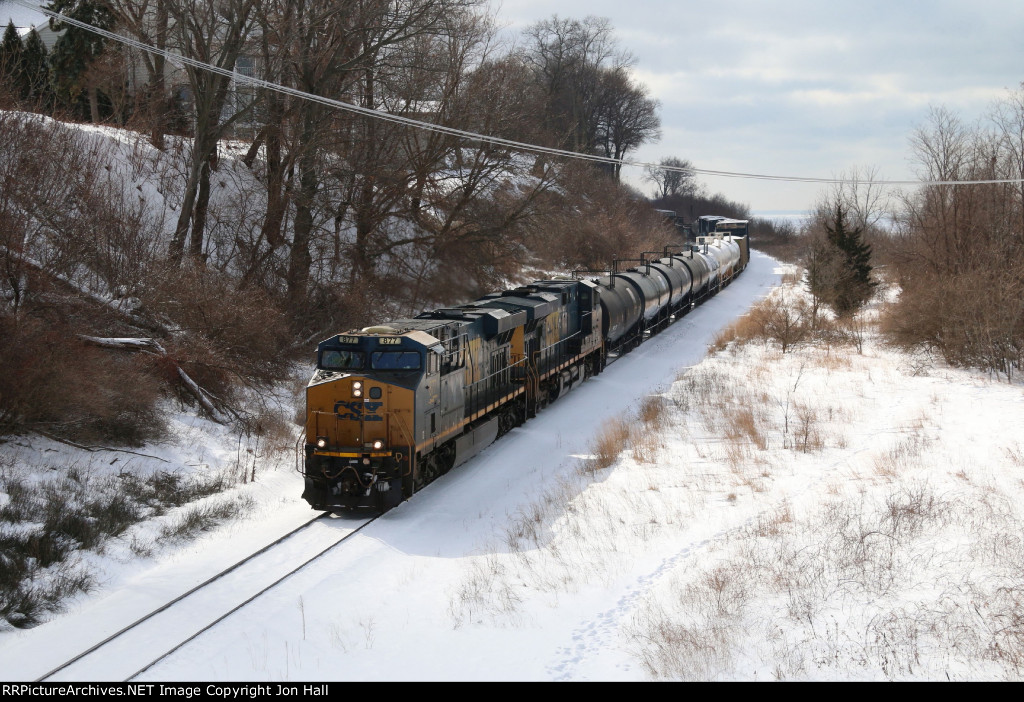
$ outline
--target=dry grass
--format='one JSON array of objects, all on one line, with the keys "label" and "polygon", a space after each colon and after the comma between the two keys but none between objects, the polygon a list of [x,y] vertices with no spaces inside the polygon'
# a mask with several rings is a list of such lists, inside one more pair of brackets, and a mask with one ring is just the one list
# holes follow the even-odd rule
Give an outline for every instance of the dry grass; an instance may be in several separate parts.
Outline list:
[{"label": "dry grass", "polygon": [[732,344],[742,345],[755,340],[763,342],[768,341],[762,319],[751,312],[740,317],[716,334],[710,347],[710,352],[717,353],[725,350]]},{"label": "dry grass", "polygon": [[646,397],[641,403],[639,413],[639,419],[643,425],[651,429],[660,429],[664,426],[666,402],[664,396],[660,395]]},{"label": "dry grass", "polygon": [[768,512],[759,515],[753,528],[753,532],[760,538],[775,537],[784,533],[794,521],[794,517],[789,500],[784,500],[782,504]]},{"label": "dry grass", "polygon": [[849,318],[838,319],[824,310],[815,310],[799,292],[782,288],[755,304],[748,313],[731,323],[716,335],[709,349],[714,353],[755,342],[765,345],[775,344],[782,353],[787,353],[797,346],[812,345],[823,352],[822,364],[836,364],[832,369],[850,367],[847,354],[833,354],[833,348],[854,348],[861,354],[864,342],[872,328],[872,324],[862,315],[855,315]]},{"label": "dry grass", "polygon": [[763,404],[729,407],[723,413],[724,436],[727,440],[733,442],[748,441],[761,452],[768,449],[767,428],[767,405]]},{"label": "dry grass", "polygon": [[215,502],[205,502],[201,504],[186,507],[181,514],[161,529],[160,541],[183,541],[193,539],[199,534],[210,530],[226,520],[243,516],[253,508],[254,500],[247,496]]},{"label": "dry grass", "polygon": [[634,435],[630,442],[633,459],[639,463],[653,464],[657,462],[659,455],[665,444],[664,437],[659,429],[645,425],[638,431],[633,431]]},{"label": "dry grass", "polygon": [[874,456],[873,463],[875,474],[882,478],[893,479],[897,478],[909,470],[920,465],[920,458],[928,443],[926,438],[915,432],[899,439],[887,449]]},{"label": "dry grass", "polygon": [[810,359],[819,367],[832,372],[849,370],[853,367],[853,363],[849,355],[843,350],[837,351],[833,349],[827,349],[822,353],[809,354]]},{"label": "dry grass", "polygon": [[593,472],[607,468],[615,464],[629,443],[631,434],[631,424],[625,419],[619,417],[606,421],[599,431],[592,447],[593,456],[588,465],[588,469]]}]

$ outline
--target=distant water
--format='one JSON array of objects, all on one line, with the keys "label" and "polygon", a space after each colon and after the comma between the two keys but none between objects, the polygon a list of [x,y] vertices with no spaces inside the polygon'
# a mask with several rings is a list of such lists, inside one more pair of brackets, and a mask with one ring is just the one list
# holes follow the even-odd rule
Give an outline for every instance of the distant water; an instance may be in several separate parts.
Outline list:
[{"label": "distant water", "polygon": [[[798,228],[808,223],[813,216],[813,212],[807,211],[785,210],[764,210],[752,212],[750,216],[754,218],[769,220],[777,224],[784,223],[789,223]],[[895,231],[896,225],[891,216],[884,215],[872,222],[875,226],[884,231]]]},{"label": "distant water", "polygon": [[808,211],[784,210],[767,210],[763,211],[755,211],[751,213],[751,217],[768,220],[778,223],[787,222],[791,223],[796,226],[800,226],[810,219],[812,213]]}]

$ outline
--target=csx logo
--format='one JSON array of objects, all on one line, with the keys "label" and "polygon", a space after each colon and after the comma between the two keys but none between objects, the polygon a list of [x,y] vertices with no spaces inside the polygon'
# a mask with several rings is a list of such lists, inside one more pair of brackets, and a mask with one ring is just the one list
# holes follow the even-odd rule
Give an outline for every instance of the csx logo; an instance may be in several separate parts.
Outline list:
[{"label": "csx logo", "polygon": [[384,402],[373,402],[356,400],[354,401],[338,401],[334,407],[334,412],[339,419],[348,420],[383,421],[382,415],[375,414]]}]

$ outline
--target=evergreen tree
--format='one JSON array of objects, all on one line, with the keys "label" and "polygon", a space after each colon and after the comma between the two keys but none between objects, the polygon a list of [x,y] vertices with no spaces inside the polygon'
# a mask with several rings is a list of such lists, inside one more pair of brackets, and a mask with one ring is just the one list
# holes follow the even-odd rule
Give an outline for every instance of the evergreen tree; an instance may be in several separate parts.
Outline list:
[{"label": "evergreen tree", "polygon": [[852,226],[848,218],[847,207],[841,202],[833,202],[828,206],[822,221],[826,236],[813,244],[807,263],[809,287],[815,298],[831,306],[838,315],[846,315],[857,311],[871,296],[876,283],[871,279],[871,246],[862,240],[862,227]]},{"label": "evergreen tree", "polygon": [[33,28],[29,33],[24,42],[23,61],[24,79],[26,90],[24,98],[32,104],[41,107],[46,107],[51,105],[50,74],[47,51],[38,32]]},{"label": "evergreen tree", "polygon": [[23,44],[12,21],[7,25],[0,43],[0,83],[13,97],[22,97],[24,82],[23,53]]},{"label": "evergreen tree", "polygon": [[[52,18],[48,21],[53,30],[65,30],[55,43],[50,56],[51,79],[56,97],[70,106],[77,102],[85,88],[85,76],[88,68],[103,50],[106,40],[97,34]],[[108,4],[102,0],[50,0],[47,9],[60,13],[72,19],[106,30],[112,29],[116,18]],[[96,90],[89,90],[89,102],[93,121],[99,120]]]}]

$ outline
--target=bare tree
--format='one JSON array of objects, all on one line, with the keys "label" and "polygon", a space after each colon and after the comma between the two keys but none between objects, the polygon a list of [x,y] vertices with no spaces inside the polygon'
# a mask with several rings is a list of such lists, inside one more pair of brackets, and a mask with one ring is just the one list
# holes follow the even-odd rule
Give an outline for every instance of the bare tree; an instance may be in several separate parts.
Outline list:
[{"label": "bare tree", "polygon": [[889,190],[876,182],[881,180],[878,166],[854,166],[838,175],[839,182],[831,187],[831,199],[843,204],[853,225],[866,229],[877,228],[887,217],[891,217],[893,203]]},{"label": "bare tree", "polygon": [[[1024,306],[1019,302],[1024,294],[1024,270],[1020,263],[1019,251],[1024,239],[1022,212],[1024,192],[1018,183],[983,183],[966,185],[927,185],[903,199],[903,218],[897,258],[901,297],[886,321],[891,337],[902,346],[926,346],[939,350],[949,363],[978,366],[1009,377],[1024,366]],[[911,146],[926,176],[946,180],[990,180],[1021,177],[1024,142],[1024,100],[1017,91],[993,106],[989,123],[970,128],[946,110],[934,110],[928,124],[916,131]]]},{"label": "bare tree", "polygon": [[[658,102],[648,98],[646,88],[633,82],[624,69],[605,72],[602,77],[595,139],[604,156],[620,161],[631,151],[644,144],[660,137],[660,120],[657,114]],[[616,180],[620,178],[621,163],[614,163],[613,174]]]},{"label": "bare tree", "polygon": [[1013,203],[1016,210],[1015,227],[1018,242],[1024,242],[1024,82],[1015,91],[1011,91],[1004,99],[997,102],[992,112],[992,119],[998,131],[1003,156],[1002,160],[1004,165],[1000,175],[1009,178],[1016,178],[1022,182],[1006,186],[1005,200]]},{"label": "bare tree", "polygon": [[681,159],[677,157],[666,157],[661,160],[658,166],[649,166],[645,168],[645,180],[655,185],[655,199],[662,199],[675,196],[693,196],[699,192],[700,186],[693,171],[693,164],[688,160]]},{"label": "bare tree", "polygon": [[[171,261],[181,262],[188,237],[188,250],[193,260],[200,261],[202,255],[210,173],[216,155],[218,142],[242,113],[238,112],[224,116],[232,80],[227,76],[188,65],[186,69],[194,103],[194,135],[189,169],[179,216],[169,247]],[[173,24],[173,42],[184,54],[227,71],[233,71],[253,29],[256,0],[226,0],[213,4],[197,0],[177,0],[169,9]]]},{"label": "bare tree", "polygon": [[[401,136],[393,126],[362,116],[342,116],[310,101],[296,105],[292,157],[296,171],[291,190],[295,213],[287,277],[289,297],[296,306],[304,299],[309,281],[318,195],[323,187],[322,173],[332,173],[340,187],[333,219],[339,222],[351,214],[356,228],[350,263],[353,277],[369,272],[372,253],[369,238],[404,199],[407,170],[401,162]],[[340,95],[367,109],[395,111],[391,81],[412,55],[406,48],[434,36],[445,36],[457,16],[475,3],[468,0],[377,0],[341,5],[331,2],[294,2],[290,34],[284,39],[297,88],[316,95]],[[412,109],[413,101],[406,100],[402,109]],[[335,165],[325,168],[324,159],[329,157]],[[340,240],[333,249],[340,255]]]},{"label": "bare tree", "polygon": [[606,71],[617,72],[630,66],[634,58],[617,47],[609,20],[591,16],[581,20],[563,19],[555,15],[526,29],[528,45],[521,53],[547,99],[543,117],[544,128],[557,145],[581,152],[592,152],[596,145],[602,87],[602,74]]},{"label": "bare tree", "polygon": [[135,97],[140,98],[146,110],[151,133],[151,143],[158,149],[164,149],[164,138],[167,126],[168,97],[166,83],[166,60],[161,52],[168,48],[169,25],[170,19],[169,6],[177,0],[108,0],[110,7],[117,19],[118,26],[140,41],[159,50],[153,53],[144,51],[132,55],[133,60],[141,60],[147,74],[147,85],[141,94]]}]

